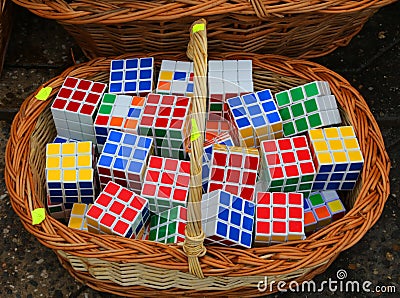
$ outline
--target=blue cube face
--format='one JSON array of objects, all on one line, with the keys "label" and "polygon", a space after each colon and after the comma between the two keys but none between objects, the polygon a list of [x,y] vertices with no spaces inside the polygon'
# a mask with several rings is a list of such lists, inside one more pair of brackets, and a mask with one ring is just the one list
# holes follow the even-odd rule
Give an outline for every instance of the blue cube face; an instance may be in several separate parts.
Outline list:
[{"label": "blue cube face", "polygon": [[234,146],[233,142],[230,138],[229,140],[224,141],[219,144],[222,144],[228,146]]},{"label": "blue cube face", "polygon": [[143,165],[143,163],[136,161],[131,161],[128,168],[128,171],[132,173],[141,173]]},{"label": "blue cube face", "polygon": [[274,123],[281,122],[281,119],[278,113],[276,112],[272,112],[274,113],[270,113],[266,115],[268,120],[270,123]]},{"label": "blue cube face", "polygon": [[258,97],[261,102],[264,101],[272,100],[272,94],[270,90],[268,89],[264,89],[266,90],[259,91],[256,93]]},{"label": "blue cube face", "polygon": [[[131,148],[127,146],[120,146],[118,153],[118,156],[125,157],[125,158],[129,158],[131,156],[132,152],[132,148]],[[103,151],[104,153],[104,148]]]},{"label": "blue cube face", "polygon": [[114,83],[110,83],[109,87],[109,91],[112,93],[122,92],[122,83],[118,83],[112,82]]},{"label": "blue cube face", "polygon": [[128,112],[128,117],[139,118],[142,110],[139,108],[130,108]]},{"label": "blue cube face", "polygon": [[140,61],[140,68],[149,68],[153,66],[153,58],[149,58],[151,57],[147,58],[141,58]]},{"label": "blue cube face", "polygon": [[251,117],[252,116],[253,116],[261,114],[262,112],[259,106],[257,105],[253,105],[255,106],[247,106],[247,109]]},{"label": "blue cube face", "polygon": [[123,79],[123,71],[113,71],[115,72],[111,72],[111,81],[115,82],[116,81],[122,81]]},{"label": "blue cube face", "polygon": [[107,153],[108,154],[113,155],[117,152],[118,146],[117,144],[110,143],[106,143],[104,147],[103,148],[103,153]]},{"label": "blue cube face", "polygon": [[78,190],[76,189],[71,189],[69,190],[65,190],[65,195],[68,196],[78,196]]},{"label": "blue cube face", "polygon": [[250,126],[250,123],[248,119],[246,118],[240,118],[242,119],[238,119],[237,122],[238,127],[241,128],[245,127]]},{"label": "blue cube face", "polygon": [[315,178],[315,181],[322,181],[324,182],[328,180],[329,176],[329,174],[317,174]]},{"label": "blue cube face", "polygon": [[185,81],[187,77],[187,73],[185,72],[178,71],[174,72],[173,80],[181,80]]},{"label": "blue cube face", "polygon": [[95,131],[96,135],[103,136],[107,137],[108,133],[108,129],[105,127],[103,127],[95,126]]},{"label": "blue cube face", "polygon": [[246,216],[243,217],[242,228],[250,232],[252,232],[253,228],[254,219]]},{"label": "blue cube face", "polygon": [[222,191],[220,191],[219,198],[219,203],[221,204],[229,207],[231,202],[231,196],[228,192]]},{"label": "blue cube face", "polygon": [[252,104],[257,103],[257,99],[255,95],[256,94],[250,93],[252,94],[247,94],[242,96],[243,99],[246,105],[248,105]]},{"label": "blue cube face", "polygon": [[126,59],[126,69],[137,69],[138,67],[138,60],[140,59],[135,58],[133,59]]},{"label": "blue cube face", "polygon": [[246,215],[253,216],[254,216],[255,210],[255,204],[253,202],[245,200],[244,203],[244,207],[243,211]]},{"label": "blue cube face", "polygon": [[51,197],[50,200],[52,204],[56,204],[63,203],[63,197]]},{"label": "blue cube face", "polygon": [[133,229],[131,228],[130,228],[126,231],[125,236],[126,238],[130,238],[131,237],[133,233]]},{"label": "blue cube face", "polygon": [[60,188],[60,190],[49,190],[50,197],[51,196],[63,196],[63,192]]},{"label": "blue cube face", "polygon": [[203,180],[208,179],[209,173],[209,169],[208,165],[203,165],[202,168],[202,178]]},{"label": "blue cube face", "polygon": [[330,178],[331,181],[339,181],[343,180],[345,173],[332,173],[331,177]]},{"label": "blue cube face", "polygon": [[137,72],[136,70],[129,70],[131,71],[126,71],[125,75],[125,79],[128,80],[137,80],[138,77]]},{"label": "blue cube face", "polygon": [[308,211],[310,208],[309,204],[308,199],[304,199],[303,201],[304,211]]},{"label": "blue cube face", "polygon": [[63,185],[64,189],[77,189],[77,185],[78,186],[76,183],[64,183]]},{"label": "blue cube face", "polygon": [[240,230],[238,228],[231,226],[229,228],[229,239],[234,241],[237,242],[239,241],[240,237]]},{"label": "blue cube face", "polygon": [[108,137],[102,136],[96,136],[96,140],[98,144],[104,144],[106,142],[107,138]]},{"label": "blue cube face", "polygon": [[241,214],[233,211],[231,213],[231,223],[235,225],[240,227],[241,223]]},{"label": "blue cube face", "polygon": [[65,199],[66,203],[77,203],[79,200],[77,196],[73,197],[66,197]]},{"label": "blue cube face", "polygon": [[138,233],[139,233],[143,226],[143,224],[141,221],[137,226],[135,230],[136,235]]},{"label": "blue cube face", "polygon": [[218,218],[221,220],[228,221],[229,219],[229,209],[225,208],[220,206],[218,212]]},{"label": "blue cube face", "polygon": [[266,125],[266,122],[263,116],[261,116],[261,115],[251,119],[252,122],[254,127],[261,127]]},{"label": "blue cube face", "polygon": [[81,197],[81,202],[87,204],[93,204],[94,202],[93,197],[83,197],[85,196]]},{"label": "blue cube face", "polygon": [[150,69],[146,69],[144,70],[140,70],[140,76],[139,76],[141,80],[147,80],[152,78],[152,70]]},{"label": "blue cube face", "polygon": [[139,90],[137,91],[141,92],[146,91],[151,91],[151,81],[140,81],[139,84]]},{"label": "blue cube face", "polygon": [[360,171],[362,169],[363,165],[363,163],[352,163],[350,166],[349,171]]},{"label": "blue cube face", "polygon": [[194,84],[193,83],[189,83],[187,86],[186,92],[188,93],[192,93],[194,89]]},{"label": "blue cube face", "polygon": [[325,186],[325,182],[314,182],[312,189],[315,190],[323,190]]},{"label": "blue cube face", "polygon": [[72,202],[65,202],[64,205],[65,209],[72,209],[74,203]]},{"label": "blue cube face", "polygon": [[242,105],[242,103],[240,97],[234,97],[227,100],[229,106],[232,107],[237,107]]},{"label": "blue cube face", "polygon": [[93,183],[91,182],[79,182],[79,187],[82,188],[93,188]]},{"label": "blue cube face", "polygon": [[111,70],[123,70],[124,68],[124,60],[112,60],[111,63]]},{"label": "blue cube face", "polygon": [[247,233],[243,231],[241,235],[241,239],[240,242],[242,245],[247,247],[251,247],[252,239],[252,234],[248,233]]},{"label": "blue cube face", "polygon": [[146,157],[147,153],[147,151],[145,150],[136,148],[133,154],[133,158],[135,159],[144,161]]},{"label": "blue cube face", "polygon": [[132,134],[128,134],[128,133],[124,135],[124,137],[123,144],[128,145],[132,145],[132,146],[136,144],[137,138],[138,138],[137,135]]},{"label": "blue cube face", "polygon": [[232,112],[235,117],[240,117],[246,115],[246,111],[245,111],[244,107],[237,107],[239,108],[232,109]]},{"label": "blue cube face", "polygon": [[133,82],[125,82],[124,87],[124,91],[127,92],[131,92],[136,93],[137,91],[137,84],[134,80]]},{"label": "blue cube face", "polygon": [[236,210],[241,211],[243,208],[243,200],[241,198],[234,196],[232,202],[232,208]]},{"label": "blue cube face", "polygon": [[326,189],[329,190],[335,190],[340,188],[340,182],[331,182],[327,184]]},{"label": "blue cube face", "polygon": [[138,142],[137,146],[143,148],[150,149],[152,144],[153,140],[152,138],[140,136]]},{"label": "blue cube face", "polygon": [[262,103],[262,105],[264,112],[268,113],[269,112],[276,111],[277,109],[274,102],[272,101],[269,101]]},{"label": "blue cube face", "polygon": [[341,172],[346,171],[347,167],[348,169],[348,164],[346,163],[344,164],[336,164],[334,168],[335,173],[336,172],[340,171]]},{"label": "blue cube face", "polygon": [[212,146],[207,146],[209,147],[205,147],[204,150],[207,155],[208,155],[208,159],[211,159],[212,150]]},{"label": "blue cube face", "polygon": [[108,138],[108,140],[113,142],[118,143],[120,142],[123,134],[121,132],[113,130],[112,129],[109,133]]},{"label": "blue cube face", "polygon": [[320,165],[319,172],[322,173],[330,173],[332,171],[333,165],[331,164],[327,165]]},{"label": "blue cube face", "polygon": [[353,182],[343,182],[340,189],[343,190],[351,190],[355,187],[356,183],[355,181]]},{"label": "blue cube face", "polygon": [[345,180],[356,181],[358,179],[359,173],[357,172],[350,172],[346,174]]},{"label": "blue cube face", "polygon": [[223,223],[218,221],[217,224],[216,230],[216,234],[222,236],[222,237],[226,237],[227,236],[227,232],[228,228],[227,224]]},{"label": "blue cube face", "polygon": [[80,189],[80,192],[82,196],[93,196],[94,194],[93,189]]},{"label": "blue cube face", "polygon": [[118,158],[115,158],[113,166],[113,169],[123,171],[125,170],[128,164],[128,160],[126,159],[121,158],[117,157]]},{"label": "blue cube face", "polygon": [[113,160],[112,156],[102,155],[101,155],[99,160],[98,162],[98,166],[101,167],[105,167],[110,168]]},{"label": "blue cube face", "polygon": [[47,185],[48,189],[61,189],[62,187],[61,182],[48,182]]},{"label": "blue cube face", "polygon": [[57,136],[53,141],[53,143],[66,143],[67,141],[67,139],[62,137]]}]

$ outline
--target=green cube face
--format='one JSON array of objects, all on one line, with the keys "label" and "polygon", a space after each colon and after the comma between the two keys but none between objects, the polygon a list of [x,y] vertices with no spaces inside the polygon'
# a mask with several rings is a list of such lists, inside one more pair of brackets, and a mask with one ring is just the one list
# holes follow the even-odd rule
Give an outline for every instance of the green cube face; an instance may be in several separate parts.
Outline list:
[{"label": "green cube face", "polygon": [[290,185],[297,184],[299,180],[299,177],[292,177],[294,178],[290,178],[286,180],[286,185]]},{"label": "green cube face", "polygon": [[308,124],[306,118],[300,118],[295,120],[295,124],[298,132],[300,133],[301,132],[307,131],[309,129]]},{"label": "green cube face", "polygon": [[305,184],[300,184],[299,187],[299,191],[310,191],[312,187],[312,183],[303,183]]},{"label": "green cube face", "polygon": [[153,130],[149,127],[145,127],[141,126],[139,128],[140,135],[147,136],[153,136],[152,131]]},{"label": "green cube face", "polygon": [[183,139],[182,134],[183,133],[179,130],[174,130],[170,129],[169,131],[169,135],[171,139],[176,139],[180,140]]},{"label": "green cube face", "polygon": [[178,140],[170,140],[171,147],[175,149],[180,149],[182,146],[182,141]]},{"label": "green cube face", "polygon": [[304,89],[307,97],[309,97],[316,96],[320,94],[320,92],[318,88],[318,86],[316,82],[311,82],[313,83],[309,83],[305,85],[304,84]]},{"label": "green cube face", "polygon": [[171,221],[177,219],[178,217],[178,212],[179,208],[172,208],[171,210],[170,208],[169,214],[169,218]]},{"label": "green cube face", "polygon": [[156,137],[160,138],[164,138],[166,134],[167,130],[161,129],[156,129],[155,132]]},{"label": "green cube face", "polygon": [[170,201],[167,199],[161,199],[159,197],[157,201],[159,206],[168,207],[170,206]]},{"label": "green cube face", "polygon": [[149,236],[149,240],[154,241],[157,239],[157,229],[153,229],[152,231],[151,229]]},{"label": "green cube face", "polygon": [[308,121],[310,125],[310,128],[314,128],[318,127],[322,125],[322,121],[319,113],[316,113],[308,116]]},{"label": "green cube face", "polygon": [[99,112],[99,114],[103,114],[107,115],[111,114],[112,109],[112,105],[104,104],[103,103],[100,107]]},{"label": "green cube face", "polygon": [[173,222],[171,222],[168,226],[168,235],[172,235],[176,233],[177,227],[177,222],[175,221]]},{"label": "green cube face", "polygon": [[159,225],[163,225],[162,224],[167,222],[168,220],[168,218],[166,214],[160,214],[158,215],[159,219]]},{"label": "green cube face", "polygon": [[290,107],[285,107],[281,109],[280,108],[279,113],[282,119],[282,121],[284,121],[288,120],[292,118],[289,108]]},{"label": "green cube face", "polygon": [[322,194],[314,194],[309,197],[309,200],[312,206],[318,206],[324,204],[324,201],[321,195]]},{"label": "green cube face", "polygon": [[282,191],[282,187],[270,187],[268,190],[268,192],[281,192]]},{"label": "green cube face", "polygon": [[286,186],[283,188],[283,192],[292,192],[296,191],[297,186],[295,185],[289,185],[291,186]]},{"label": "green cube face", "polygon": [[280,186],[279,187],[283,186],[284,182],[284,180],[282,179],[278,179],[276,180],[272,180],[270,186],[271,187],[276,187]]},{"label": "green cube face", "polygon": [[171,150],[171,157],[175,159],[180,159],[180,151],[176,150]]},{"label": "green cube face", "polygon": [[52,213],[59,212],[63,211],[61,204],[60,206],[49,206],[49,212]]},{"label": "green cube face", "polygon": [[298,103],[291,106],[291,108],[293,117],[297,118],[298,117],[303,116],[305,114],[304,111],[302,103]]},{"label": "green cube face", "polygon": [[175,241],[176,236],[172,236],[167,238],[167,243],[176,243],[176,239]]},{"label": "green cube face", "polygon": [[104,94],[102,101],[104,103],[108,103],[113,104],[115,102],[116,96],[115,94],[111,94],[108,93]]},{"label": "green cube face", "polygon": [[210,106],[210,111],[222,111],[223,105],[218,103],[211,103]]},{"label": "green cube face", "polygon": [[305,98],[305,94],[304,96],[303,90],[301,86],[289,90],[291,98],[293,102],[294,102],[306,99]]},{"label": "green cube face", "polygon": [[301,182],[310,182],[314,180],[315,176],[313,175],[305,175],[301,177]]},{"label": "green cube face", "polygon": [[306,100],[304,103],[305,108],[307,113],[312,113],[317,111],[318,110],[318,106],[317,105],[316,100],[315,98],[311,98],[311,99]]},{"label": "green cube face", "polygon": [[289,95],[287,91],[281,91],[283,92],[276,93],[275,96],[277,103],[278,107],[282,107],[291,103]]},{"label": "green cube face", "polygon": [[161,149],[161,153],[160,153],[162,157],[169,157],[170,155],[170,150],[167,148],[162,147]]},{"label": "green cube face", "polygon": [[167,225],[165,225],[158,228],[157,240],[158,239],[160,239],[165,237],[167,232]]},{"label": "green cube face", "polygon": [[289,136],[294,134],[296,133],[293,122],[288,122],[283,124],[283,129],[285,136]]},{"label": "green cube face", "polygon": [[186,155],[184,151],[182,150],[180,150],[178,151],[179,155],[178,159],[182,160],[186,159]]},{"label": "green cube face", "polygon": [[160,217],[156,216],[152,216],[150,221],[150,225],[151,227],[155,227],[158,226],[158,218]]}]

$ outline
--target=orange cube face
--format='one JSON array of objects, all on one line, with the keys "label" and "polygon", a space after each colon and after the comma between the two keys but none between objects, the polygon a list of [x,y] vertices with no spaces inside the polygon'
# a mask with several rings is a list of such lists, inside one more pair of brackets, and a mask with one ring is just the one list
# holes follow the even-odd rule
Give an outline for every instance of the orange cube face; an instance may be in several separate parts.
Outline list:
[{"label": "orange cube face", "polygon": [[138,125],[138,120],[134,119],[127,119],[124,125],[124,128],[129,129],[136,130]]},{"label": "orange cube face", "polygon": [[158,84],[158,89],[162,91],[170,91],[171,89],[171,82],[161,81]]},{"label": "orange cube face", "polygon": [[144,104],[145,99],[144,97],[134,96],[132,100],[131,105],[136,106],[143,106]]},{"label": "orange cube face", "polygon": [[112,117],[110,122],[110,126],[117,127],[122,127],[123,121],[124,119],[121,117]]}]

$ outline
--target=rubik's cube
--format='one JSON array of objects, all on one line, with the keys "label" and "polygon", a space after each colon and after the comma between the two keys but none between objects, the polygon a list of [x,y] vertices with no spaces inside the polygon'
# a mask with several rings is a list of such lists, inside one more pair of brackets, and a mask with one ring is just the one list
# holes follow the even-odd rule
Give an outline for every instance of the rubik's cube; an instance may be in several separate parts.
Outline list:
[{"label": "rubik's cube", "polygon": [[110,181],[116,182],[122,186],[127,187],[139,194],[141,190],[147,163],[149,158],[153,151],[153,139],[148,137],[112,130],[111,129],[97,164],[97,169],[99,174],[100,182],[102,188]]},{"label": "rubik's cube", "polygon": [[139,130],[141,135],[154,137],[156,154],[160,156],[181,159],[185,159],[187,155],[188,141],[189,132],[188,127],[189,123],[190,99],[187,97],[183,97],[171,95],[149,94],[146,101],[145,106],[139,125]]},{"label": "rubik's cube", "polygon": [[151,216],[148,207],[148,201],[129,190],[113,182],[109,182],[93,204],[88,210],[86,214],[86,218],[88,231],[100,234],[110,234],[122,236],[128,238],[136,238],[142,231]]},{"label": "rubik's cube", "polygon": [[207,120],[206,123],[205,139],[205,143],[209,142],[213,142],[214,140],[215,139],[224,134],[229,134],[232,130],[231,126],[229,122],[221,119],[222,120]]},{"label": "rubik's cube", "polygon": [[283,121],[283,130],[285,136],[292,136],[306,131],[310,129],[342,123],[337,106],[335,96],[331,94],[329,83],[324,81],[315,81],[310,83],[292,88],[275,94],[275,98],[278,106],[280,115]]},{"label": "rubik's cube", "polygon": [[341,218],[345,215],[346,210],[336,191],[329,190],[331,191],[324,191],[312,193],[308,198],[304,200],[304,219],[305,231],[307,235],[329,224],[333,221],[337,220]]},{"label": "rubik's cube", "polygon": [[87,231],[86,217],[86,213],[89,207],[89,205],[80,203],[74,203],[71,211],[70,218],[68,223],[68,227],[71,228]]},{"label": "rubik's cube", "polygon": [[302,192],[306,197],[310,193],[316,175],[316,171],[312,159],[311,153],[305,136],[297,136],[295,137],[264,141],[261,144],[261,172],[260,177],[265,183],[266,190],[269,192]]},{"label": "rubik's cube", "polygon": [[189,191],[190,173],[190,162],[181,160],[154,156],[150,156],[142,188],[141,195],[149,200],[149,207],[152,212],[159,213],[176,206],[182,206],[186,207],[186,204]]},{"label": "rubik's cube", "polygon": [[255,204],[252,202],[222,190],[216,190],[203,195],[201,204],[202,220],[202,224],[205,235],[205,243],[212,244],[219,244],[227,246],[233,246],[246,248],[250,248],[252,244],[252,237],[254,224]]},{"label": "rubik's cube", "polygon": [[51,107],[51,111],[58,135],[66,138],[70,138],[82,141],[89,141],[96,142],[93,126],[96,114],[102,95],[105,90],[107,85],[102,83],[79,79],[71,77],[67,77],[59,91]]},{"label": "rubik's cube", "polygon": [[274,193],[266,192],[258,192],[257,195],[256,214],[255,219],[255,243],[262,244],[281,243],[289,241],[302,240],[305,238],[304,225],[304,217],[303,194],[299,193],[284,193],[278,192]]},{"label": "rubik's cube", "polygon": [[259,164],[259,153],[257,149],[253,148],[235,147],[229,147],[225,145],[215,144],[213,145],[208,188],[208,192],[220,189],[227,191],[244,199],[252,201],[254,195],[256,183]]},{"label": "rubik's cube", "polygon": [[209,120],[218,120],[222,118],[227,118],[228,110],[226,103],[227,99],[248,93],[253,92],[252,69],[252,60],[211,60],[208,64],[209,68],[208,73],[209,105],[208,110]]},{"label": "rubik's cube", "polygon": [[166,210],[158,214],[152,216],[150,220],[150,231],[148,239],[152,241],[156,241],[162,243],[179,243],[184,241],[185,235],[185,231],[187,220],[187,211],[185,207],[180,206],[176,206],[176,207]]},{"label": "rubik's cube", "polygon": [[281,138],[283,136],[282,125],[282,121],[269,88],[261,91],[231,98],[227,100],[229,108],[231,119],[237,129],[241,146],[254,147],[258,147],[261,141],[265,140]]},{"label": "rubik's cube", "polygon": [[317,173],[313,187],[313,190],[352,190],[354,187],[361,171],[364,162],[361,150],[358,143],[354,130],[352,126],[343,126],[320,129],[314,129],[309,131],[308,136],[314,163]]},{"label": "rubik's cube", "polygon": [[146,58],[137,58],[121,60],[111,60],[109,92],[117,94],[130,94],[143,96],[153,91],[153,88],[154,58],[150,57]]},{"label": "rubik's cube", "polygon": [[192,97],[194,88],[193,79],[193,62],[174,61],[168,60],[162,60],[157,87],[156,92],[160,94],[169,94],[176,95]]},{"label": "rubik's cube", "polygon": [[234,146],[234,143],[232,139],[228,133],[223,133],[225,134],[220,135],[204,144],[203,150],[202,165],[202,180],[203,192],[207,192],[209,176],[210,172],[210,166],[212,158],[213,146],[215,144],[219,144],[229,146]]},{"label": "rubik's cube", "polygon": [[135,134],[138,134],[138,130],[139,122],[143,109],[145,98],[143,97],[125,95],[121,95],[106,93],[103,97],[94,125],[94,128],[100,153],[110,130],[112,129]]},{"label": "rubik's cube", "polygon": [[74,203],[83,203],[88,204],[93,203],[95,196],[95,181],[93,165],[93,147],[91,142],[72,142],[70,143],[53,143],[47,144],[46,151],[46,179],[48,196],[51,204],[63,204],[66,209],[71,209]]}]

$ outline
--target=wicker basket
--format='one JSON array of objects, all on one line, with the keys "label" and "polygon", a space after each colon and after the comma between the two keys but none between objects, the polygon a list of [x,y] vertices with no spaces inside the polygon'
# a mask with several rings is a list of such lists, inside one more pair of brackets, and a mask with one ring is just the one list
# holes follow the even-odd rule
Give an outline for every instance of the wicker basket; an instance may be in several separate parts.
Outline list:
[{"label": "wicker basket", "polygon": [[[280,281],[305,281],[326,270],[341,252],[357,243],[379,218],[389,193],[389,181],[388,176],[390,165],[379,128],[363,98],[348,82],[337,74],[315,63],[272,55],[226,53],[213,55],[210,59],[253,59],[255,89],[268,88],[275,92],[314,80],[327,80],[343,111],[343,119],[354,126],[365,160],[363,171],[354,191],[347,195],[345,202],[349,211],[343,218],[316,232],[305,240],[270,246],[247,249],[213,246],[202,247],[202,233],[197,221],[199,215],[188,213],[192,223],[188,223],[186,240],[183,246],[162,244],[150,241],[128,239],[116,236],[91,234],[87,232],[71,229],[49,216],[39,225],[32,225],[31,210],[44,206],[45,196],[45,146],[56,134],[49,107],[66,76],[71,76],[107,82],[109,74],[110,59],[98,58],[87,63],[69,68],[60,75],[45,84],[54,88],[48,101],[38,101],[33,94],[26,99],[14,120],[6,152],[6,183],[13,207],[26,229],[42,243],[56,253],[62,265],[78,280],[97,290],[131,297],[142,296],[182,296],[229,295],[252,296],[264,294],[258,291],[257,285],[266,276],[276,284]],[[203,80],[198,75],[206,70],[207,47],[199,47],[204,41],[206,34],[204,32],[193,37],[187,52],[194,59],[195,83],[194,111],[204,109],[198,99],[204,99]],[[164,59],[184,59],[183,53],[151,53],[157,63]],[[190,189],[190,202],[195,201],[197,187]],[[193,141],[192,154],[197,146]]]},{"label": "wicker basket", "polygon": [[198,1],[176,0],[131,1],[107,0],[100,1],[86,0],[69,1],[65,0],[12,0],[17,4],[27,8],[41,17],[58,20],[74,38],[88,58],[117,55],[131,52],[184,51],[188,41],[188,29],[191,23],[200,17],[205,17],[209,25],[208,32],[211,39],[209,47],[212,52],[226,51],[271,53],[293,57],[309,58],[321,56],[330,53],[338,47],[347,45],[354,35],[358,33],[366,21],[381,7],[397,0],[359,0],[345,1],[341,0],[289,1],[263,0],[204,0]]},{"label": "wicker basket", "polygon": [[13,3],[9,0],[0,0],[0,75],[1,73],[3,68],[5,57],[7,47],[10,36],[12,24],[12,13]]}]

